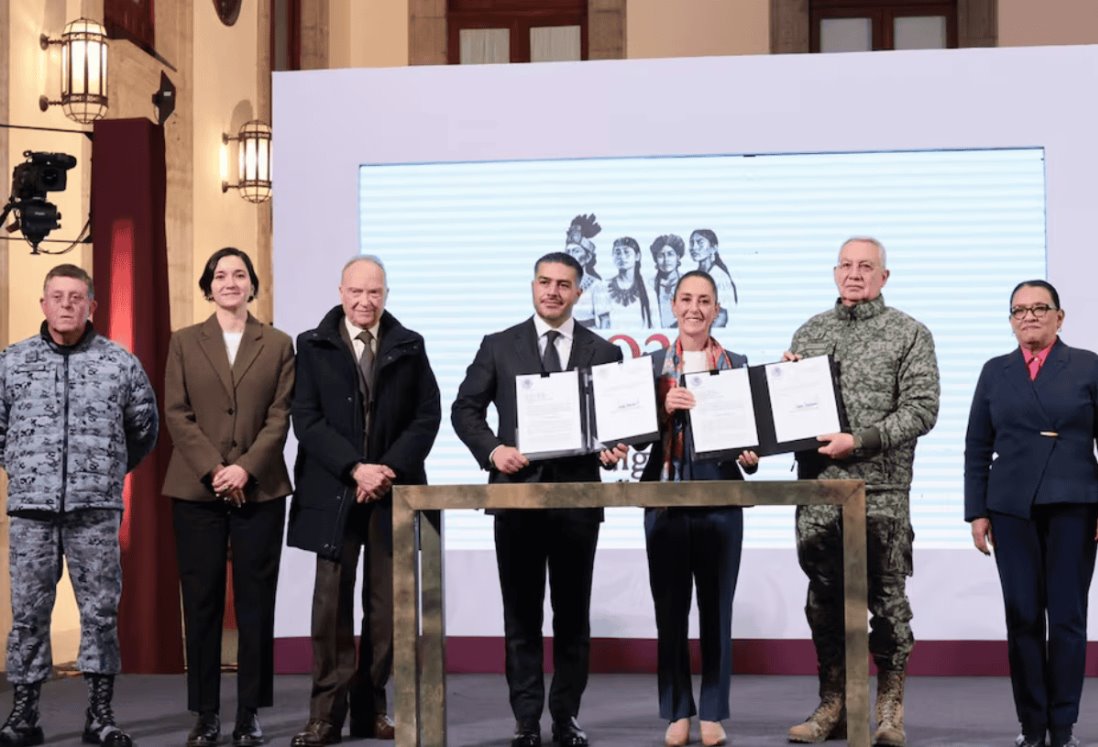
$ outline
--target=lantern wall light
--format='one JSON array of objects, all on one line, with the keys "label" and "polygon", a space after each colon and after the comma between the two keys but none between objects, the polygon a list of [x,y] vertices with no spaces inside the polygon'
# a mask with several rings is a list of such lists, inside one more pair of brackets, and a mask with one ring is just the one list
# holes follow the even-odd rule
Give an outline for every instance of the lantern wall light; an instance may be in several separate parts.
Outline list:
[{"label": "lantern wall light", "polygon": [[222,181],[222,192],[227,192],[230,188],[238,189],[243,198],[254,203],[260,203],[270,199],[272,187],[271,166],[271,150],[272,132],[270,126],[260,120],[251,120],[242,125],[236,136],[222,134],[222,143],[236,142],[238,155],[237,185]]},{"label": "lantern wall light", "polygon": [[88,124],[103,117],[108,107],[107,80],[108,42],[103,26],[93,20],[81,18],[67,24],[60,39],[52,39],[43,33],[40,38],[40,44],[43,50],[48,50],[50,46],[61,46],[61,98],[57,101],[50,100],[47,96],[41,96],[39,102],[41,110],[45,111],[52,105],[61,105],[65,113],[70,119],[83,124]]}]

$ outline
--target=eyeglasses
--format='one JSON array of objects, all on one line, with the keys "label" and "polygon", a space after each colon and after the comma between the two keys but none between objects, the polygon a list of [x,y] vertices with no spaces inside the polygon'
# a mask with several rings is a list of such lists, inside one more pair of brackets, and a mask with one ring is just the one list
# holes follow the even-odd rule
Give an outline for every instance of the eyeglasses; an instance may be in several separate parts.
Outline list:
[{"label": "eyeglasses", "polygon": [[1039,304],[1032,306],[1018,306],[1010,308],[1010,314],[1013,319],[1018,320],[1024,319],[1028,312],[1032,312],[1034,318],[1039,320],[1044,318],[1050,311],[1056,311],[1056,308],[1045,304]]}]

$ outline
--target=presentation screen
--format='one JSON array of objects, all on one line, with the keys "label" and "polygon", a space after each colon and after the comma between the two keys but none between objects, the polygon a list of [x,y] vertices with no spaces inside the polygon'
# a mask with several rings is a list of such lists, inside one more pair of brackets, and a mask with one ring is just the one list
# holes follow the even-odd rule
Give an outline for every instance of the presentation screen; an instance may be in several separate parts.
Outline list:
[{"label": "presentation screen", "polygon": [[[1020,279],[1046,277],[1045,162],[1042,148],[1009,149],[529,160],[361,165],[360,172],[360,251],[383,258],[392,290],[387,308],[422,335],[442,392],[443,425],[426,466],[431,484],[485,483],[487,476],[449,426],[449,407],[483,336],[518,323],[532,315],[531,284],[535,259],[549,252],[568,251],[585,265],[584,289],[573,315],[635,357],[659,349],[676,339],[668,296],[678,273],[706,267],[716,280],[722,310],[712,336],[756,365],[780,359],[798,325],[836,303],[833,269],[841,242],[852,236],[873,236],[885,244],[890,275],[883,292],[886,302],[925,323],[933,333],[941,374],[941,409],[936,427],[918,445],[910,503],[919,547],[968,548],[972,542],[962,516],[963,441],[971,395],[983,362],[1015,345],[1008,322],[1009,292]],[[791,548],[794,538],[792,507],[756,507],[746,516],[746,547]],[[491,520],[478,512],[447,512],[448,549],[492,548]],[[640,509],[610,509],[600,536],[600,549],[644,548]],[[789,480],[795,465],[792,454],[765,458],[753,480]],[[604,480],[636,480],[648,454],[633,450],[627,461],[602,475]]]}]

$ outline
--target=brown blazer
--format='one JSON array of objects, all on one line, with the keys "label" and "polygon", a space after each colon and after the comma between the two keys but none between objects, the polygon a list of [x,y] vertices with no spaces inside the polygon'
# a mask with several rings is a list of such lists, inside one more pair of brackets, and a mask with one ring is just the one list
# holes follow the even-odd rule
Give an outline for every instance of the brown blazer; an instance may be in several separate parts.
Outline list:
[{"label": "brown blazer", "polygon": [[235,362],[230,371],[223,335],[215,314],[202,323],[176,331],[171,338],[165,377],[165,421],[174,445],[163,489],[164,495],[187,500],[215,500],[208,478],[219,464],[239,464],[252,478],[246,491],[249,501],[263,501],[291,494],[292,488],[283,457],[295,375],[293,345],[290,336],[260,322],[249,314]]}]

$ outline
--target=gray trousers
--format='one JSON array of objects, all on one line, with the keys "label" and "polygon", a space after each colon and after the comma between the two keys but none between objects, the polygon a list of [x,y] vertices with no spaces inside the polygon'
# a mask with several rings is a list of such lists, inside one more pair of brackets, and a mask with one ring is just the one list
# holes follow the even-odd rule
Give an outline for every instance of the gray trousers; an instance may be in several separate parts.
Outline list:
[{"label": "gray trousers", "polygon": [[113,674],[120,672],[120,655],[117,622],[122,580],[118,534],[122,515],[121,511],[106,509],[88,509],[33,518],[16,515],[10,517],[10,570],[13,622],[7,649],[7,678],[13,684],[24,684],[42,681],[50,675],[52,663],[50,624],[64,557],[67,563],[80,615],[81,635],[77,668],[84,673]]}]

